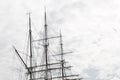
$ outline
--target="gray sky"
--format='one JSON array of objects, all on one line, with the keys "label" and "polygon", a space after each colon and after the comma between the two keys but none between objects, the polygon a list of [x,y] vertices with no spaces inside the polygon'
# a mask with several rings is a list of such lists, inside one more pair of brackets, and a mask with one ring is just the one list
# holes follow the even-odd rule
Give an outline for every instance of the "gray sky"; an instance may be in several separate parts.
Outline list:
[{"label": "gray sky", "polygon": [[42,5],[47,4],[48,24],[51,26],[56,30],[58,29],[62,29],[62,30],[64,37],[65,48],[74,50],[74,53],[68,56],[68,60],[69,60],[71,65],[74,65],[73,70],[76,72],[81,74],[85,80],[119,80],[120,66],[119,61],[120,63],[120,9],[120,1],[118,0],[47,0],[46,3],[42,0],[0,0],[0,67],[0,79],[3,80],[14,80],[13,77],[15,77],[13,73],[14,73],[12,66],[13,56],[12,45],[16,45],[17,48],[22,49],[24,45],[24,41],[26,37],[28,18],[29,17],[25,14],[29,12],[29,11],[32,12],[32,21],[38,32],[40,29],[40,25],[42,28],[43,24],[43,18],[44,6]]}]

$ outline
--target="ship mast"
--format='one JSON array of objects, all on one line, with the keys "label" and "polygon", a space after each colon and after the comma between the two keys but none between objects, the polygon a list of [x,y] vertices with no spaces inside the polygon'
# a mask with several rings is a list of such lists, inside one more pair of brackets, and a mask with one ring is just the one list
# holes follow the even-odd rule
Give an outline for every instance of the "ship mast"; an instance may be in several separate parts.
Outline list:
[{"label": "ship mast", "polygon": [[[65,72],[66,69],[70,69],[72,67],[70,66],[63,65],[66,63],[64,59],[64,55],[65,53],[66,54],[65,52],[64,54],[63,46],[62,36],[61,31],[59,36],[52,37],[48,37],[47,17],[46,10],[45,8],[44,17],[44,37],[43,39],[35,40],[32,39],[32,35],[31,24],[31,15],[29,12],[28,16],[29,14],[29,52],[30,56],[29,65],[26,64],[28,63],[25,63],[24,59],[21,57],[18,51],[15,47],[13,47],[15,51],[17,54],[17,55],[20,59],[24,65],[28,72],[26,73],[29,74],[29,80],[40,80],[40,79],[44,80],[42,79],[47,80],[57,79],[66,80],[76,80],[79,78],[71,78],[73,77],[80,76],[78,75],[73,75],[75,74],[71,75],[73,74],[66,75]],[[55,63],[51,62],[53,63],[47,62],[49,61],[48,58],[49,58],[48,53],[49,39],[53,39],[55,38],[60,38],[60,54],[58,54],[56,55],[60,56],[60,62],[53,62]],[[44,59],[45,63],[41,65],[37,65],[39,64],[35,65],[37,66],[33,65],[33,55],[32,42],[35,41],[41,41],[41,40],[43,41],[44,51]],[[59,76],[60,75],[56,76],[56,75],[54,76],[51,72],[51,71],[55,71],[56,70],[60,70],[61,75]],[[32,74],[40,74],[38,73],[43,72],[45,73],[44,76],[36,76]],[[50,67],[51,66],[57,65],[60,64],[60,66]],[[43,67],[46,69],[41,69],[38,67]],[[72,53],[70,52],[66,52],[68,53]]]},{"label": "ship mast", "polygon": [[29,44],[30,48],[30,80],[32,80],[32,36],[31,23],[31,14],[29,12],[29,32],[30,40],[29,38],[30,46]]},{"label": "ship mast", "polygon": [[44,45],[45,57],[46,70],[45,73],[45,80],[48,80],[48,40],[47,27],[47,20],[46,15],[46,11],[45,9],[44,17],[45,21],[44,28],[45,31],[44,32],[45,41],[44,39]]},{"label": "ship mast", "polygon": [[64,65],[63,52],[63,48],[62,35],[60,30],[60,42],[61,54],[61,60],[62,72],[62,80],[64,80]]}]

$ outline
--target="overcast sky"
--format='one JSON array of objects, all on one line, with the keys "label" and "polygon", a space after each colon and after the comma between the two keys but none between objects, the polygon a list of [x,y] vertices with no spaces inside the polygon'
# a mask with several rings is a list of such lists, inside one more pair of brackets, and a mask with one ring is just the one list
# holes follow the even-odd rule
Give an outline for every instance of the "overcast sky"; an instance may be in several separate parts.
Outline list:
[{"label": "overcast sky", "polygon": [[47,0],[46,2],[43,0],[0,0],[0,79],[3,80],[15,80],[12,78],[16,76],[13,75],[14,71],[12,67],[13,55],[12,45],[16,45],[15,46],[20,49],[24,49],[20,47],[24,47],[24,41],[26,37],[27,28],[28,24],[28,15],[27,17],[26,13],[31,12],[32,14],[32,23],[34,28],[35,26],[38,33],[41,29],[43,25],[44,20],[43,22],[44,5],[47,5],[47,9],[48,23],[54,30],[60,29],[62,30],[64,37],[65,48],[73,50],[75,52],[67,57],[70,62],[70,64],[74,66],[73,70],[81,75],[84,79],[85,80],[119,80],[120,78],[120,24],[120,1],[118,0]]}]

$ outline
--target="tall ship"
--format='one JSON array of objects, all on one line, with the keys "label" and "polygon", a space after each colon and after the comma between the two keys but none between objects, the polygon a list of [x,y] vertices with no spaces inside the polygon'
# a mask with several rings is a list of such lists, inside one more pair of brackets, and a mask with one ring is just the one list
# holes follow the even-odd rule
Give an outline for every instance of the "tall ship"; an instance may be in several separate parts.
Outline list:
[{"label": "tall ship", "polygon": [[[28,16],[29,14],[29,20],[28,18],[29,23],[29,27],[28,34],[29,32],[28,46],[28,50],[26,54],[27,56],[27,60],[24,59],[21,55],[22,55],[20,51],[15,47],[15,45],[13,46],[15,53],[20,61],[21,61],[25,69],[25,73],[24,74],[26,77],[27,78],[23,80],[81,80],[82,78],[78,75],[80,74],[74,74],[71,69],[72,66],[69,66],[67,61],[66,60],[64,56],[72,52],[66,52],[64,51],[62,35],[61,31],[60,30],[59,35],[55,36],[49,35],[49,27],[47,23],[47,18],[46,11],[45,9],[44,16],[44,24],[43,29],[44,29],[42,34],[42,38],[36,39],[34,39],[33,34],[31,22],[31,16],[29,12]],[[22,80],[24,79],[20,79]],[[57,46],[54,46],[55,45]]]}]

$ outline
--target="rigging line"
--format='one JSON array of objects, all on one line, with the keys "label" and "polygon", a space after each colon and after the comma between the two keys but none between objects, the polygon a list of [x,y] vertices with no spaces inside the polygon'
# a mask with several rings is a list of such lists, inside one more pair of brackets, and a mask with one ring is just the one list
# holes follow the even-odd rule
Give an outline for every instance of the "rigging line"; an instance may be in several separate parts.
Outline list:
[{"label": "rigging line", "polygon": [[40,63],[40,65],[44,63],[43,61],[44,57],[44,56],[43,52],[40,58],[41,59],[39,65]]},{"label": "rigging line", "polygon": [[[33,61],[34,65],[37,64],[36,61],[35,55],[33,55]],[[35,51],[33,47],[33,54],[35,54]],[[34,43],[32,47],[35,45]],[[33,37],[32,38],[33,40]]]},{"label": "rigging line", "polygon": [[35,31],[37,35],[38,34],[38,30],[37,32],[38,28],[37,30],[36,27],[33,21],[31,23],[33,27],[33,30],[35,30],[34,33]]},{"label": "rigging line", "polygon": [[41,29],[38,34],[40,37],[43,37],[42,34],[43,36],[43,32],[44,30],[41,26]]},{"label": "rigging line", "polygon": [[[27,45],[26,50],[27,52],[25,53],[29,53],[29,49],[28,51],[29,47],[29,39],[30,35],[28,33]],[[28,64],[28,61],[29,57],[27,55],[26,57],[26,64]]]},{"label": "rigging line", "polygon": [[[47,71],[50,73],[51,80],[52,80],[52,76],[51,71]],[[50,57],[48,57],[48,61],[52,61],[50,59]],[[50,65],[48,65],[48,68],[50,68]],[[48,50],[49,52],[49,49]],[[51,62],[49,62],[49,63],[50,63]]]},{"label": "rigging line", "polygon": [[58,75],[61,76],[62,72],[61,74],[61,70],[59,70]]},{"label": "rigging line", "polygon": [[[32,65],[37,65],[37,59],[35,55],[33,55],[33,62],[34,64]],[[35,48],[33,48],[33,54],[36,54]],[[33,78],[34,78],[36,73],[34,75],[33,73]],[[36,46],[36,44],[33,44],[33,46]],[[35,70],[34,68],[33,70]],[[33,37],[32,36],[32,38],[33,38]]]},{"label": "rigging line", "polygon": [[27,73],[25,77],[26,79],[27,80],[28,80],[28,75]]},{"label": "rigging line", "polygon": [[[43,54],[40,54],[43,53],[43,51],[39,49],[37,50],[37,57],[38,59],[41,59],[43,55]],[[41,60],[40,60],[41,61]],[[40,63],[41,63],[41,62]]]},{"label": "rigging line", "polygon": [[[51,51],[51,55],[53,52],[49,49],[48,49],[50,53]],[[57,59],[54,55],[53,57],[57,60]]]},{"label": "rigging line", "polygon": [[41,36],[43,36],[44,30],[42,27],[40,32],[41,34]]},{"label": "rigging line", "polygon": [[[35,66],[36,65],[37,65],[38,56],[40,55],[38,55],[39,51],[40,50],[36,49],[36,56],[34,57],[36,62]],[[35,51],[35,50],[34,49],[34,51]]]},{"label": "rigging line", "polygon": [[[57,57],[58,56],[51,56],[57,61],[59,61]],[[52,53],[54,52],[50,51],[52,55]],[[53,53],[53,55],[54,55],[54,54]]]},{"label": "rigging line", "polygon": [[38,64],[43,64],[44,55],[44,51],[39,52],[42,53],[40,58],[38,59],[40,59],[40,63]]},{"label": "rigging line", "polygon": [[[49,41],[49,44],[51,44],[50,48],[53,47],[57,47],[57,45],[52,45],[57,43],[53,42],[55,41]],[[52,50],[52,49],[51,48],[51,50]]]},{"label": "rigging line", "polygon": [[33,30],[34,30],[33,34],[38,34],[36,37],[39,37],[39,32],[37,30],[33,22],[32,21]]},{"label": "rigging line", "polygon": [[[42,53],[42,57],[43,56],[41,59],[41,64],[44,63],[44,53]],[[43,68],[45,67],[41,67],[41,71]],[[41,76],[43,73],[40,74],[40,75]],[[39,69],[40,69],[40,68],[39,67]]]},{"label": "rigging line", "polygon": [[44,52],[43,50],[41,61],[40,63],[43,64],[44,62],[44,56],[45,58],[44,53]]},{"label": "rigging line", "polygon": [[58,34],[58,32],[56,32],[56,30],[52,27],[50,27],[51,32],[54,32],[51,34]]},{"label": "rigging line", "polygon": [[50,50],[53,54],[54,55],[57,53],[59,53],[54,51],[55,50],[51,50],[53,49],[49,47],[49,52]]},{"label": "rigging line", "polygon": [[[28,34],[29,36],[28,32],[26,32],[25,37],[25,44],[24,42],[23,52],[24,52],[26,48],[25,48],[27,44],[26,42],[28,39]],[[27,29],[28,31],[28,28]]]},{"label": "rigging line", "polygon": [[[43,53],[42,57],[43,56],[41,60],[41,64],[39,65],[44,64],[44,59],[45,57]],[[42,66],[42,68],[43,68],[43,67]]]},{"label": "rigging line", "polygon": [[[57,43],[53,40],[54,41],[50,40],[50,44],[55,44]],[[50,45],[53,46],[57,47],[58,48],[57,46],[60,46],[58,45]],[[57,40],[57,42],[58,42],[58,41]]]}]

